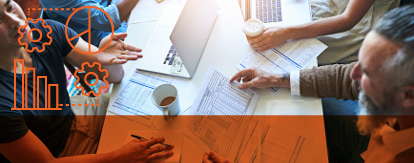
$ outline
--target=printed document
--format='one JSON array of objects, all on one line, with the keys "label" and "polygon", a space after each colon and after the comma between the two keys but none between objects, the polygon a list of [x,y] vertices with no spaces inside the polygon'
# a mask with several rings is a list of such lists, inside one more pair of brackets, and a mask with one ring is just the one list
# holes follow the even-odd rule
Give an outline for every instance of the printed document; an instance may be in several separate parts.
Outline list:
[{"label": "printed document", "polygon": [[[107,109],[111,112],[118,115],[127,115],[126,118],[149,126],[154,125],[159,130],[169,122],[164,120],[162,113],[152,102],[151,95],[153,90],[158,86],[166,83],[173,84],[178,89],[180,108],[180,114],[187,110],[191,105],[197,90],[195,86],[189,80],[161,74],[138,70],[129,77],[124,78],[120,88],[112,98]],[[128,116],[130,115],[138,115],[136,116]]]},{"label": "printed document", "polygon": [[[315,38],[304,38],[306,39],[289,40],[274,48],[267,51],[254,51],[242,60],[236,67],[240,70],[253,66],[270,73],[275,74],[289,74],[293,70],[297,70],[304,69],[325,50],[327,46]],[[270,88],[270,92],[271,91],[275,93],[279,90],[275,88]]]},{"label": "printed document", "polygon": [[128,118],[146,125],[151,126],[157,116],[153,115],[161,115],[161,111],[153,104],[150,97],[153,90],[158,86],[165,83],[172,83],[172,77],[166,78],[162,78],[155,76],[151,76],[147,73],[143,71],[136,71],[128,80],[124,87],[121,87],[117,93],[114,101],[110,103],[108,110],[116,114],[121,115],[137,115],[137,117],[126,117]]},{"label": "printed document", "polygon": [[127,135],[125,143],[127,143],[132,140],[137,138],[134,138],[130,135],[132,134],[143,137],[148,139],[152,137],[164,137],[165,139],[165,144],[174,145],[174,146],[173,150],[174,154],[173,156],[165,160],[159,160],[155,162],[175,163],[179,163],[183,144],[183,135],[181,131],[129,131]]},{"label": "printed document", "polygon": [[196,144],[201,147],[204,151],[208,152],[212,150],[225,157],[231,160],[235,159],[240,143],[249,124],[249,122],[259,99],[259,94],[249,89],[241,90],[237,87],[239,83],[236,82],[230,83],[228,78],[216,70],[212,67],[210,67],[205,77],[194,102],[190,110],[190,115],[194,115],[193,117],[187,125],[183,133]]},{"label": "printed document", "polygon": [[281,128],[280,125],[270,123],[258,120],[252,120],[243,140],[240,147],[236,161],[238,163],[271,163],[275,162],[286,163],[295,163],[298,159],[301,152],[303,152],[304,146],[311,144],[312,139],[310,136],[285,128]]}]

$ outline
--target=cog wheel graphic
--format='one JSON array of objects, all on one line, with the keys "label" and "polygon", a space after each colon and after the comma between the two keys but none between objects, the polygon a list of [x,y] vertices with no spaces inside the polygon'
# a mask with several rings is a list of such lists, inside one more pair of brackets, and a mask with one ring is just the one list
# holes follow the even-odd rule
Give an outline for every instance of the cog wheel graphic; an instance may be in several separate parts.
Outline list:
[{"label": "cog wheel graphic", "polygon": [[[81,69],[77,69],[74,74],[74,76],[77,80],[74,82],[74,86],[78,89],[82,89],[82,91],[81,91],[84,96],[88,96],[91,94],[92,94],[96,97],[97,97],[102,93],[102,89],[106,89],[109,85],[109,83],[106,79],[108,76],[108,71],[105,69],[101,69],[101,64],[97,62],[93,62],[92,66],[89,62],[85,62],[81,64]],[[93,92],[95,91],[90,91],[85,93],[85,90],[83,86],[78,86],[79,80],[80,82],[80,78],[78,75],[79,72],[83,72],[85,69],[85,65],[89,67],[93,67],[98,64],[98,68],[101,73],[104,72],[103,82],[105,82],[105,86],[100,86],[98,90],[98,93]],[[97,84],[98,82],[99,81],[97,79],[95,83],[92,84],[90,83],[86,80],[88,75],[93,75],[98,79],[98,75],[96,73],[92,72],[88,72],[85,76],[84,79],[85,83],[89,86],[93,86]]]},{"label": "cog wheel graphic", "polygon": [[[19,27],[18,32],[20,35],[20,37],[18,39],[19,44],[23,46],[25,46],[25,50],[28,52],[32,53],[36,49],[39,53],[44,51],[46,45],[51,45],[53,39],[52,38],[50,35],[52,33],[52,29],[50,25],[46,25],[44,20],[40,18],[38,18],[35,20],[31,19],[33,18],[29,18],[25,21],[25,25]],[[44,22],[42,24],[43,28],[47,29],[48,27],[49,31],[46,35],[49,39],[49,41],[47,42],[42,43],[42,48],[40,49],[37,47],[33,47],[33,49],[29,49],[28,44],[25,42],[21,42],[22,37],[23,39],[23,34],[21,31],[21,29],[25,28],[28,26],[28,22],[31,21],[35,24],[40,21]],[[40,41],[42,37],[42,33],[39,29],[35,28],[34,28],[29,31],[28,30],[29,40],[35,43]],[[39,39],[35,40],[33,40],[30,36],[30,34],[33,32],[31,31],[35,31],[39,32],[40,36]]]}]

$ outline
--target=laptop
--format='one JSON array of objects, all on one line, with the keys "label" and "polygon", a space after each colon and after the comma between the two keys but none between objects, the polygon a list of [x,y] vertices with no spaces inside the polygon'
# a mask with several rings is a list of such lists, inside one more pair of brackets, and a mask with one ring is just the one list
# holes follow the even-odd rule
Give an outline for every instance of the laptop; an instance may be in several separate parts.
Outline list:
[{"label": "laptop", "polygon": [[191,78],[195,73],[197,66],[216,20],[218,12],[218,8],[215,0],[187,0],[186,4],[182,7],[177,5],[168,5],[164,10],[155,28],[154,32],[142,52],[145,56],[137,61],[136,66],[137,69],[186,78]]},{"label": "laptop", "polygon": [[242,0],[241,4],[242,12],[246,21],[251,18],[256,18],[265,23],[265,27],[280,26],[286,26],[302,24],[311,21],[312,19],[311,9],[309,0]]}]

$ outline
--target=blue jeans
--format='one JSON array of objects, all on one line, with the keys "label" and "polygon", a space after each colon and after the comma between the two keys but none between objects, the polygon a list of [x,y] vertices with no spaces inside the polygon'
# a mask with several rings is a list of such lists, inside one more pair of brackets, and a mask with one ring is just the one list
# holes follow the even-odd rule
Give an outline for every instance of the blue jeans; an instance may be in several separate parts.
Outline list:
[{"label": "blue jeans", "polygon": [[334,98],[322,98],[323,114],[326,115],[357,115],[359,111],[359,106],[358,101],[354,101],[350,100],[345,101],[341,99],[338,100]]},{"label": "blue jeans", "polygon": [[359,155],[365,151],[366,151],[369,141],[370,136],[363,136],[359,134],[356,126],[357,118],[356,114],[358,113],[359,109],[358,102],[350,100],[346,101],[341,100],[337,100],[334,98],[323,98],[322,100],[324,115],[325,129],[328,152],[329,160],[330,163],[334,163],[338,162],[343,163],[363,163],[364,161]]}]

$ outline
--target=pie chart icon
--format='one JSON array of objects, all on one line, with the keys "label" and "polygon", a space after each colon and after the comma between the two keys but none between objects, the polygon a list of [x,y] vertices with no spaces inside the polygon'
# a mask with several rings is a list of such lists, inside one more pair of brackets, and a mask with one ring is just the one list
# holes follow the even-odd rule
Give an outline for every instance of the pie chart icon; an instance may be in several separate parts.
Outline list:
[{"label": "pie chart icon", "polygon": [[[113,38],[114,32],[114,27],[113,22],[111,18],[108,13],[107,13],[102,9],[98,7],[94,6],[85,6],[77,9],[69,16],[65,26],[65,35],[68,42],[71,47],[80,53],[88,55],[91,55],[99,53],[106,49],[110,44]],[[112,31],[110,40],[108,42],[105,46],[97,51],[91,51],[91,41],[91,8],[99,10],[105,14],[108,18],[111,24]],[[85,10],[83,9],[88,10],[88,25],[87,23],[88,28],[86,31],[82,32],[75,36],[71,38],[69,38],[67,31],[68,31],[68,27],[70,20],[74,14],[75,15],[78,11],[83,10]],[[71,41],[86,34],[88,34],[88,36],[89,40],[84,40],[88,42],[88,51],[86,51],[86,52],[76,48],[75,45],[72,44]]]}]

